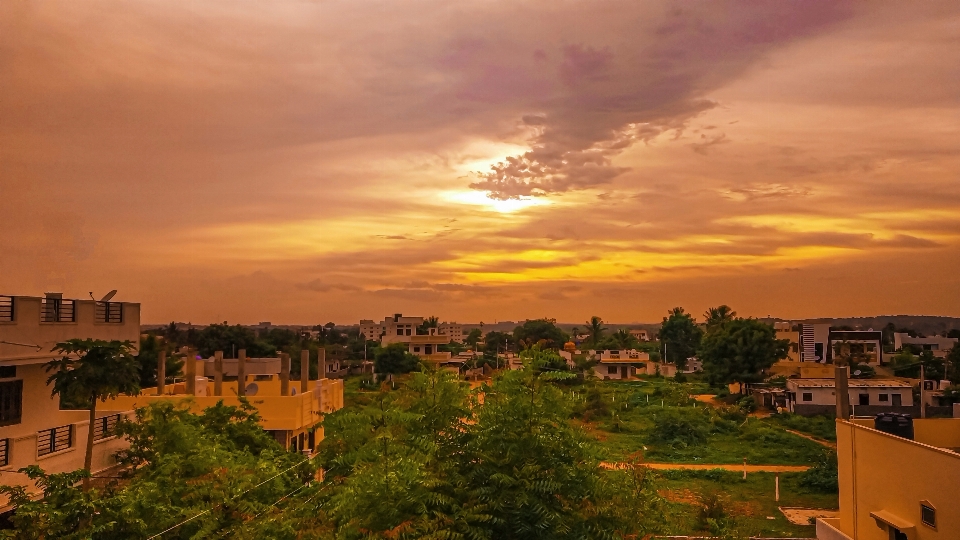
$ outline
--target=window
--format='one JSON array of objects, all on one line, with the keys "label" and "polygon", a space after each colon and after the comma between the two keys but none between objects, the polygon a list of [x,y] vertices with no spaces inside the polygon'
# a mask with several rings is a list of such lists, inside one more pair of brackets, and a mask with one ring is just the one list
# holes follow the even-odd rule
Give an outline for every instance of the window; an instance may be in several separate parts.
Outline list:
[{"label": "window", "polygon": [[95,311],[95,317],[97,322],[104,323],[123,323],[123,316],[122,303],[118,302],[96,302]]},{"label": "window", "polygon": [[0,366],[0,378],[15,378],[17,375],[16,366]]},{"label": "window", "polygon": [[8,381],[0,382],[0,426],[15,425],[21,422],[23,390],[23,380]]},{"label": "window", "polygon": [[115,427],[120,418],[120,414],[115,414],[95,419],[96,421],[94,428],[94,440],[101,440],[113,436]]},{"label": "window", "polygon": [[10,439],[0,439],[0,467],[9,465],[9,447]]},{"label": "window", "polygon": [[75,300],[64,300],[60,298],[49,297],[41,298],[41,322],[75,322]]},{"label": "window", "polygon": [[608,366],[607,370],[608,372],[608,374],[616,374],[618,371],[617,366]]},{"label": "window", "polygon": [[419,346],[415,346],[414,348],[414,352],[418,353],[420,352],[420,348]]},{"label": "window", "polygon": [[402,336],[403,334],[403,330],[402,328],[398,328],[397,330],[397,334],[398,336]]},{"label": "window", "polygon": [[878,399],[880,402],[888,402],[889,400],[889,394],[884,393],[880,393],[882,394],[879,394]]},{"label": "window", "polygon": [[410,336],[411,334],[411,329],[409,328],[407,328],[405,332],[407,336]]},{"label": "window", "polygon": [[0,296],[0,322],[11,322],[15,320],[14,315],[15,315],[14,306],[14,298],[10,296]]},{"label": "window", "polygon": [[812,401],[812,393],[808,392],[804,392],[803,394],[802,392],[802,401],[803,401],[807,402]]},{"label": "window", "polygon": [[45,430],[38,432],[37,443],[38,456],[42,456],[64,450],[70,448],[73,444],[73,425],[65,425]]},{"label": "window", "polygon": [[921,521],[923,524],[935,529],[936,527],[936,511],[934,507],[928,502],[925,501],[920,503],[921,511]]},{"label": "window", "polygon": [[862,406],[870,405],[869,404],[869,394],[865,393],[860,393],[859,395],[859,399],[858,404]]}]

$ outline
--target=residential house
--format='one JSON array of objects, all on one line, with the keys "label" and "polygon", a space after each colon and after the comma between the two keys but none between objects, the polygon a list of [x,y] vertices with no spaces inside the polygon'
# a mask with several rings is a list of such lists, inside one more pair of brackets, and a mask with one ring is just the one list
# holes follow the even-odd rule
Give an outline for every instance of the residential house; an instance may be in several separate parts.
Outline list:
[{"label": "residential house", "polygon": [[630,329],[629,334],[639,341],[650,341],[649,334],[647,330],[643,329]]},{"label": "residential house", "polygon": [[[20,296],[0,296],[0,484],[28,486],[28,490],[36,489],[32,482],[18,470],[29,465],[38,465],[49,473],[65,472],[83,468],[89,427],[89,412],[85,410],[61,410],[59,396],[52,395],[43,364],[58,357],[52,350],[56,344],[73,338],[130,341],[137,347],[140,335],[140,307],[138,303],[68,299],[57,293],[49,293],[42,297]],[[131,407],[113,407],[100,404],[98,408],[94,436],[92,472],[96,474],[116,465],[114,454],[126,445],[111,434],[111,429],[121,415],[131,414]]]},{"label": "residential house", "polygon": [[[835,518],[819,518],[816,523],[817,540],[954,540],[960,537],[960,419],[913,419],[911,423],[903,420],[904,430],[885,428],[883,420],[837,420],[837,447],[839,482],[839,516]],[[899,436],[890,431],[899,431]]]},{"label": "residential house", "polygon": [[908,334],[904,333],[894,333],[894,348],[898,351],[902,350],[904,345],[909,345],[921,350],[930,351],[937,357],[943,358],[947,356],[952,348],[957,344],[959,338],[951,338],[938,336],[926,337],[912,337]]},{"label": "residential house", "polygon": [[806,362],[834,363],[838,359],[853,360],[875,365],[880,365],[882,361],[882,332],[871,330],[831,330],[829,324],[800,324],[799,347],[800,361]]},{"label": "residential house", "polygon": [[[919,407],[914,407],[913,394],[913,386],[908,382],[896,379],[849,379],[848,384],[849,403],[853,406],[853,413],[862,416],[873,415],[883,412],[904,412],[919,415]],[[787,407],[789,411],[802,415],[830,414],[836,410],[836,386],[834,378],[811,378],[809,379],[788,379],[786,383],[787,397]]]},{"label": "residential house", "polygon": [[632,350],[606,350],[600,351],[590,350],[587,354],[600,362],[592,368],[596,376],[605,380],[627,380],[636,378],[638,373],[642,374],[646,373],[645,363],[649,361],[649,353]]},{"label": "residential house", "polygon": [[775,322],[774,327],[776,335],[776,339],[781,340],[787,340],[789,344],[788,347],[788,357],[784,361],[797,362],[801,361],[800,352],[800,332],[799,327],[789,322]]}]

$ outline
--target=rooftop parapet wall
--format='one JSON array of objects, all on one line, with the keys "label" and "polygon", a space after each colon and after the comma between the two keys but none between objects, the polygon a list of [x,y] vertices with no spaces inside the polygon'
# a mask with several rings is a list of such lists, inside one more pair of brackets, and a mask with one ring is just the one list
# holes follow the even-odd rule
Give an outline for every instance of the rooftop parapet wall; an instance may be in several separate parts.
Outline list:
[{"label": "rooftop parapet wall", "polygon": [[45,305],[42,297],[12,296],[12,310],[12,320],[0,320],[0,362],[7,364],[20,364],[47,361],[53,357],[51,351],[56,344],[73,338],[130,341],[138,348],[140,333],[140,303],[114,302],[110,303],[111,308],[118,310],[119,317],[110,317],[114,322],[105,322],[104,304],[90,300],[62,300],[69,303],[69,316],[58,322],[44,322]]}]

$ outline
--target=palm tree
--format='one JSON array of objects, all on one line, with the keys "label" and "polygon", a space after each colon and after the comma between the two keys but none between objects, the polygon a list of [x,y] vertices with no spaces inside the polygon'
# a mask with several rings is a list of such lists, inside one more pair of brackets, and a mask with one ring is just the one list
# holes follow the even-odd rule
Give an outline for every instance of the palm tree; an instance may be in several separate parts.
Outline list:
[{"label": "palm tree", "polygon": [[712,330],[722,326],[728,322],[732,321],[736,316],[736,312],[726,305],[719,305],[721,306],[709,308],[704,314],[706,329]]},{"label": "palm tree", "polygon": [[615,332],[612,336],[617,343],[620,349],[628,349],[633,348],[635,339],[628,330],[622,328]]},{"label": "palm tree", "polygon": [[[134,395],[140,392],[140,378],[137,359],[133,354],[133,343],[129,341],[109,341],[89,339],[72,339],[58,344],[52,350],[64,355],[59,359],[53,360],[45,364],[45,371],[55,371],[47,380],[48,384],[53,383],[52,395],[58,395],[63,398],[89,404],[89,422],[84,467],[91,474],[94,435],[96,420],[96,405],[98,400],[102,401],[120,394]],[[89,486],[89,475],[82,480],[85,491]]]},{"label": "palm tree", "polygon": [[592,316],[590,320],[585,323],[589,326],[587,330],[591,336],[590,339],[591,344],[595,347],[597,346],[602,338],[603,332],[607,329],[603,326],[603,322],[601,318],[597,316]]}]

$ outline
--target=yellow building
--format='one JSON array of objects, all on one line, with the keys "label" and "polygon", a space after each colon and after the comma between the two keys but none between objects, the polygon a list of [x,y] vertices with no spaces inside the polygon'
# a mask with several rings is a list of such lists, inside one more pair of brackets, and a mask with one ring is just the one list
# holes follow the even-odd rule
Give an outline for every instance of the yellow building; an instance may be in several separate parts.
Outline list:
[{"label": "yellow building", "polygon": [[817,519],[817,540],[960,540],[960,452],[960,419],[913,419],[913,440],[873,429],[874,421],[870,420],[837,421],[837,433],[840,497],[840,514],[838,518]]},{"label": "yellow building", "polygon": [[800,333],[798,329],[794,329],[794,325],[789,322],[775,322],[774,327],[777,340],[786,340],[789,342],[787,362],[801,362],[800,351]]}]

